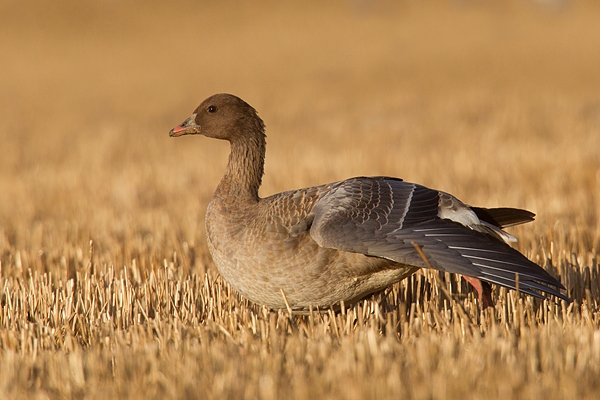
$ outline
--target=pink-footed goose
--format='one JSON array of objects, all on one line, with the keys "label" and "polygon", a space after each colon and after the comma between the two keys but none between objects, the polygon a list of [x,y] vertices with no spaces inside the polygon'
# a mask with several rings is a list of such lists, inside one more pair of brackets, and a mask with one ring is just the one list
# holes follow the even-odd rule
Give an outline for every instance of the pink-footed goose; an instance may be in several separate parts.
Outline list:
[{"label": "pink-footed goose", "polygon": [[555,278],[506,243],[517,240],[501,228],[534,220],[534,214],[524,210],[505,208],[488,209],[468,206],[449,194],[395,178],[385,177],[358,177],[323,185],[285,192],[262,198],[257,195],[263,174],[266,140],[264,123],[251,106],[239,98],[228,94],[217,94],[203,101],[189,118],[169,132],[172,137],[193,134],[230,141],[231,151],[225,174],[218,186],[206,211],[206,229],[209,249],[220,274],[247,299],[274,309],[291,307],[294,311],[335,306],[343,301],[347,304],[383,289],[422,268],[430,268],[460,274],[477,289],[483,307],[491,304],[489,282],[514,289],[518,286],[521,292],[541,298],[551,295],[569,301],[559,290],[564,288]]}]

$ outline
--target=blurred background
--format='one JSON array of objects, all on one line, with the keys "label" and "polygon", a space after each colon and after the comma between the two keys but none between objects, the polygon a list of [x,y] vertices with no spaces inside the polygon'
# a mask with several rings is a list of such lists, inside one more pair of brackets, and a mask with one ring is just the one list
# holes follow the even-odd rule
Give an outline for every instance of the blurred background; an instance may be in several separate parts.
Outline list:
[{"label": "blurred background", "polygon": [[[589,0],[306,1],[0,0],[0,371],[0,399],[43,398],[334,398],[470,399],[598,398],[600,273],[600,2]],[[262,195],[364,175],[390,175],[451,193],[470,205],[521,207],[537,213],[536,222],[509,229],[520,241],[514,246],[563,282],[575,303],[540,302],[495,288],[496,309],[480,310],[473,294],[460,279],[423,271],[337,316],[333,312],[294,318],[254,306],[237,295],[217,274],[206,247],[204,211],[224,171],[229,151],[228,144],[196,136],[169,138],[168,131],[186,119],[203,99],[219,91],[236,94],[255,107],[266,123],[268,145]],[[444,280],[453,297],[439,291]]]},{"label": "blurred background", "polygon": [[538,221],[525,229],[533,233],[524,241],[537,242],[540,236],[555,240],[558,233],[578,238],[568,247],[589,252],[600,245],[600,3],[592,1],[357,1],[113,1],[107,0],[32,2],[0,1],[0,194],[0,247],[54,249],[70,243],[82,246],[91,238],[108,251],[106,259],[117,264],[133,256],[126,247],[168,252],[184,241],[204,248],[203,212],[225,168],[228,145],[199,137],[168,138],[168,130],[183,121],[203,99],[217,92],[235,93],[255,107],[267,125],[268,146],[266,172],[261,195],[361,175],[392,175],[453,193],[467,203],[483,206],[509,206],[529,208],[538,214]]}]

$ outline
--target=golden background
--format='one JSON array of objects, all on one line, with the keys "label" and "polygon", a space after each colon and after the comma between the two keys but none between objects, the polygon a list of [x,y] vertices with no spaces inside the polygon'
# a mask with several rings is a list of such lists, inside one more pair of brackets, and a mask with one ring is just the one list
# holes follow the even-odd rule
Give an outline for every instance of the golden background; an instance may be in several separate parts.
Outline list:
[{"label": "golden background", "polygon": [[[90,1],[0,1],[0,347],[0,397],[5,398],[339,398],[595,398],[600,364],[598,251],[600,236],[600,4],[592,1],[334,1],[330,2],[250,1],[179,2],[94,0]],[[363,175],[391,175],[452,193],[470,205],[524,207],[538,214],[534,223],[510,230],[520,238],[517,248],[561,278],[575,301],[571,306],[535,301],[497,290],[497,308],[480,313],[473,294],[457,280],[452,300],[439,294],[433,274],[424,273],[354,307],[347,315],[324,314],[301,318],[264,310],[243,301],[219,279],[204,244],[203,213],[227,163],[228,145],[200,137],[168,138],[168,130],[186,119],[200,101],[217,92],[235,93],[255,107],[267,125],[268,150],[262,195]]]}]

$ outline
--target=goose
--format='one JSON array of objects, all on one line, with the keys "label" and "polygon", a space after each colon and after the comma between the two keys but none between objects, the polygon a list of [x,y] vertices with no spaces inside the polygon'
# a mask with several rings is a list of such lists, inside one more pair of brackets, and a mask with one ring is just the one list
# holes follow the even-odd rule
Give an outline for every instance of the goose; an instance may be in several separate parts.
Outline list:
[{"label": "goose", "polygon": [[263,175],[266,146],[265,125],[255,109],[243,100],[231,94],[216,94],[204,100],[186,120],[168,132],[171,137],[198,135],[229,141],[230,153],[224,176],[218,185],[206,210],[205,223],[208,247],[213,260],[221,276],[244,297],[253,302],[272,309],[285,309],[300,312],[310,309],[324,309],[352,303],[384,289],[423,268],[459,274],[476,289],[481,307],[491,306],[491,283],[540,298],[570,299],[559,291],[565,289],[559,281],[508,244],[517,240],[502,228],[533,221],[534,213],[516,208],[484,208],[468,206],[450,194],[396,178],[384,176],[361,177],[284,192],[261,198],[258,194]]}]

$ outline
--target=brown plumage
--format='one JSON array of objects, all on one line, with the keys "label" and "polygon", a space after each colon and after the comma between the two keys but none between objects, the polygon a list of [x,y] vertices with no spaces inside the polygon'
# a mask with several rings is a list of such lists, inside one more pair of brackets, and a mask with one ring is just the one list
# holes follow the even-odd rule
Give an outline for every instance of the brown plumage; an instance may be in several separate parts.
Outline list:
[{"label": "brown plumage", "polygon": [[476,287],[484,304],[490,303],[488,282],[515,289],[517,273],[520,291],[538,297],[545,297],[544,293],[568,300],[559,290],[564,288],[555,278],[505,243],[517,240],[500,228],[533,220],[533,214],[527,211],[508,208],[488,209],[467,206],[449,194],[390,177],[359,177],[328,184],[280,193],[264,198],[257,196],[263,173],[266,142],[263,122],[251,106],[233,95],[217,94],[205,100],[186,121],[169,132],[172,137],[194,134],[230,141],[231,151],[226,171],[213,196],[206,213],[206,227],[209,249],[219,272],[234,288],[251,301],[276,309],[290,307],[294,310],[334,306],[343,300],[348,303],[380,290],[408,276],[421,267],[462,274]]}]

